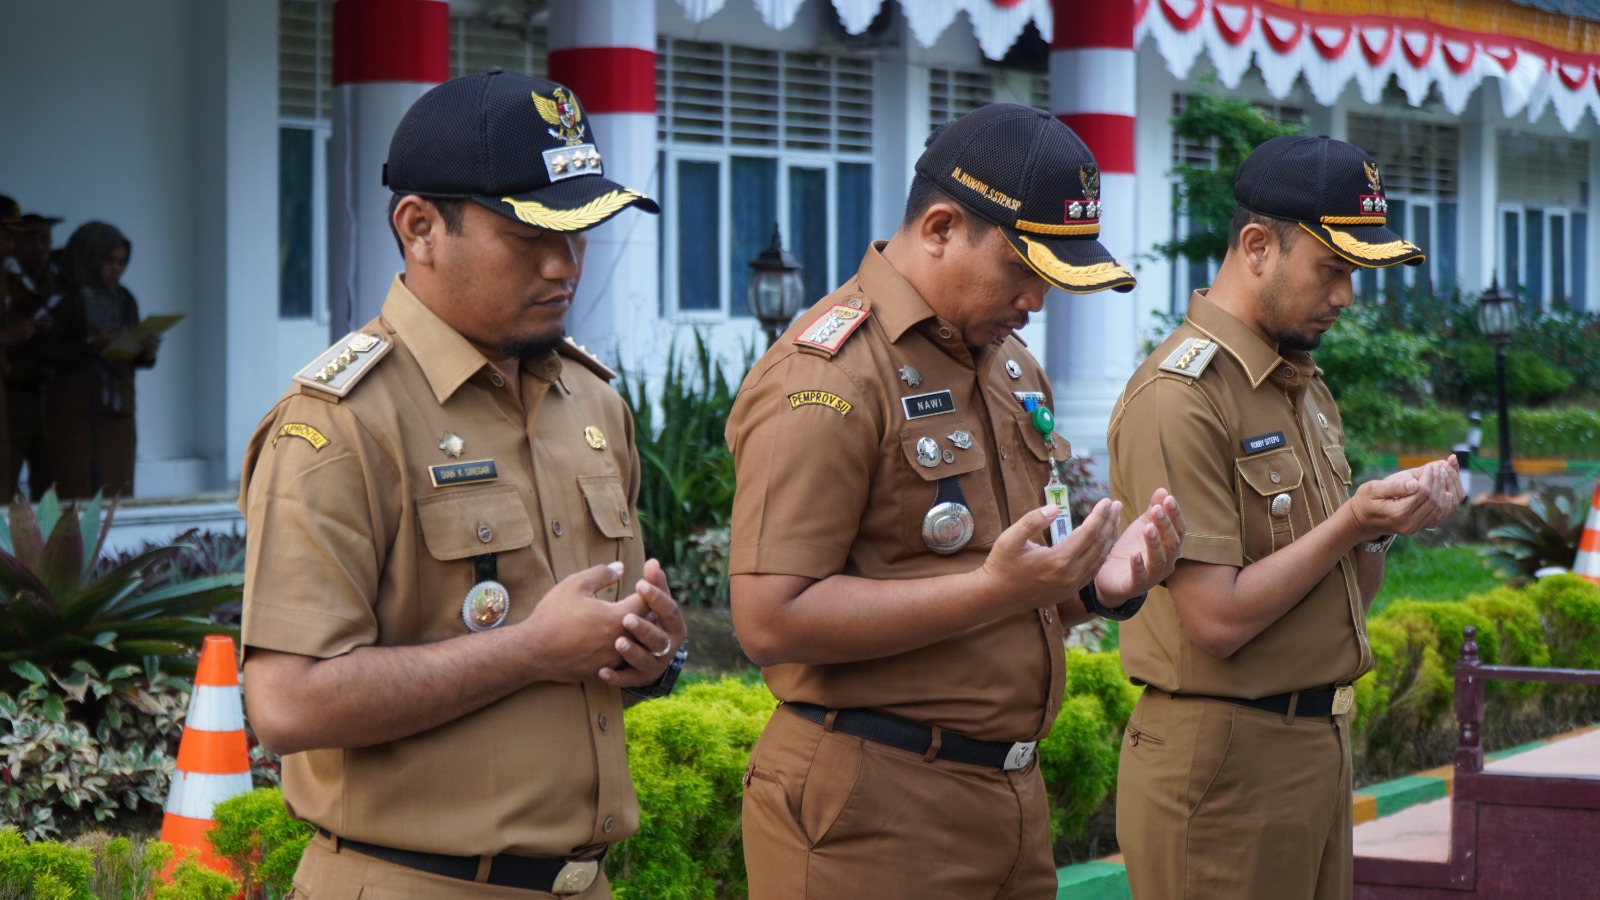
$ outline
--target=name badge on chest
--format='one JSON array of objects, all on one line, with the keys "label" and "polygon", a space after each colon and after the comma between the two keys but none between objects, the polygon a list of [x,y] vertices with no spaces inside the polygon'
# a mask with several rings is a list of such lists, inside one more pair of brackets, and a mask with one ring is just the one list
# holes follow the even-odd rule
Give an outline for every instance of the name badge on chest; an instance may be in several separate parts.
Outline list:
[{"label": "name badge on chest", "polygon": [[1246,438],[1241,441],[1242,448],[1245,454],[1249,455],[1277,448],[1285,445],[1285,438],[1282,430],[1271,433]]},{"label": "name badge on chest", "polygon": [[906,418],[910,420],[956,412],[952,393],[949,389],[927,393],[908,396],[901,399]]},{"label": "name badge on chest", "polygon": [[491,459],[477,461],[456,463],[431,466],[429,470],[433,486],[437,487],[475,483],[494,480],[498,477],[495,462]]}]

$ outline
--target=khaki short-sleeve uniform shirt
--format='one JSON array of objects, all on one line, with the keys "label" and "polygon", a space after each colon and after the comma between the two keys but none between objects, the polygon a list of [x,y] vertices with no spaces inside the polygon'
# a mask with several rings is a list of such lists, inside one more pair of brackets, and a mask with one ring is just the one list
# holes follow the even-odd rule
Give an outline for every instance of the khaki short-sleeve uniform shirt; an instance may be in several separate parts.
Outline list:
[{"label": "khaki short-sleeve uniform shirt", "polygon": [[[1011,337],[971,353],[950,323],[943,321],[879,253],[880,244],[868,251],[857,275],[802,316],[746,376],[725,431],[736,462],[738,484],[732,523],[730,572],[796,575],[820,580],[839,573],[889,581],[972,571],[982,564],[999,533],[1020,515],[1043,504],[1050,452],[1016,394],[1031,391],[1050,404],[1050,383],[1021,340]],[[781,664],[764,668],[764,677],[777,698],[837,708],[868,707],[984,740],[1026,741],[1048,733],[1063,689],[1062,628],[1053,608],[1008,616],[923,648],[886,658],[827,665]],[[922,538],[922,524],[944,478],[955,478],[975,523],[973,538],[950,556],[932,552]],[[835,306],[845,311],[844,326],[863,316],[832,354],[794,341],[817,333]],[[918,444],[926,437],[937,447],[934,465],[919,463]],[[1057,457],[1071,455],[1064,439],[1055,437]]]},{"label": "khaki short-sleeve uniform shirt", "polygon": [[[1156,488],[1166,486],[1181,504],[1187,524],[1181,558],[1242,568],[1283,548],[1324,521],[1349,498],[1351,471],[1345,455],[1343,426],[1332,396],[1309,355],[1300,351],[1281,353],[1199,292],[1192,299],[1186,320],[1136,371],[1118,401],[1108,432],[1113,496],[1124,503],[1124,527],[1141,511]],[[1373,666],[1353,554],[1347,554],[1298,604],[1226,660],[1200,651],[1184,633],[1169,591],[1155,587],[1140,615],[1120,626],[1121,660],[1131,679],[1166,691],[1253,698],[1351,683]]]},{"label": "khaki short-sleeve uniform shirt", "polygon": [[[382,341],[366,353],[383,352],[342,398],[315,387],[292,387],[259,425],[246,452],[240,493],[250,535],[245,579],[243,643],[252,647],[327,659],[362,647],[418,644],[469,636],[461,609],[485,556],[493,553],[495,576],[511,595],[504,626],[521,621],[560,579],[594,565],[623,560],[623,586],[642,577],[643,551],[635,523],[638,469],[629,413],[599,365],[572,346],[522,365],[520,403],[498,370],[395,279],[380,315],[360,332]],[[636,830],[637,806],[626,763],[620,691],[602,685],[537,683],[438,728],[370,748],[301,751],[284,759],[284,794],[292,812],[342,837],[392,847],[455,855],[580,856]],[[601,597],[618,599],[617,585]]]}]

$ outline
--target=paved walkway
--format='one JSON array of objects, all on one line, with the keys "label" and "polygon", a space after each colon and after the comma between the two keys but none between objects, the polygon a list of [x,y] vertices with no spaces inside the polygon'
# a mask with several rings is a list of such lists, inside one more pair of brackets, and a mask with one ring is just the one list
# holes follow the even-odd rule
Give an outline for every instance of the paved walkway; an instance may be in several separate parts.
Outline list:
[{"label": "paved walkway", "polygon": [[[1356,856],[1443,862],[1448,860],[1451,798],[1445,797],[1404,809],[1391,815],[1358,825],[1354,828],[1354,851]],[[1600,728],[1487,763],[1485,768],[1496,773],[1513,774],[1521,773],[1542,775],[1559,774],[1600,776]]]}]

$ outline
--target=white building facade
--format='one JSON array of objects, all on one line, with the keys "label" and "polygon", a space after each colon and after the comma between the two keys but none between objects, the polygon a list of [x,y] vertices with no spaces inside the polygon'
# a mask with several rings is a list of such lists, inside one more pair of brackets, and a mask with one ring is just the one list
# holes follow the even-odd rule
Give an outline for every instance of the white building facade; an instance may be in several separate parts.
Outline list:
[{"label": "white building facade", "polygon": [[1134,293],[1052,298],[1023,336],[1056,379],[1059,427],[1080,453],[1098,451],[1112,402],[1160,312],[1179,311],[1210,272],[1150,252],[1184,227],[1173,210],[1171,167],[1209,152],[1174,139],[1169,119],[1196,90],[1222,90],[1366,148],[1383,164],[1392,225],[1430,251],[1427,267],[1361,276],[1374,293],[1393,276],[1441,290],[1479,291],[1493,277],[1521,289],[1531,305],[1595,309],[1600,285],[1588,194],[1600,171],[1600,21],[1550,12],[1551,2],[1389,0],[1365,5],[1335,0],[686,0],[19,0],[1,5],[0,189],[32,212],[64,217],[56,242],[91,218],[115,223],[134,243],[125,281],[147,313],[184,313],[153,370],[140,374],[137,493],[150,498],[228,490],[254,425],[304,362],[375,309],[399,261],[389,237],[377,167],[400,111],[434,81],[495,66],[567,80],[585,102],[613,178],[660,199],[662,215],[625,214],[595,232],[570,330],[608,361],[636,371],[659,371],[669,346],[698,328],[732,367],[763,340],[744,303],[747,264],[778,226],[818,298],[851,275],[868,241],[893,232],[921,143],[935,125],[995,99],[1046,107],[1082,133],[1104,168],[1104,243],[1140,277]]}]

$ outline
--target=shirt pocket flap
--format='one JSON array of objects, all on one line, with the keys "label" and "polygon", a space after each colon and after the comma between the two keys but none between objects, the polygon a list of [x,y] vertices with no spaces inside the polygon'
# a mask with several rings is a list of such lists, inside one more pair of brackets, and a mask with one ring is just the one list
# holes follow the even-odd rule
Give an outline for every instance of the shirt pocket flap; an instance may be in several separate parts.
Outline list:
[{"label": "shirt pocket flap", "polygon": [[1352,475],[1352,470],[1347,458],[1344,447],[1340,445],[1326,445],[1322,448],[1335,475],[1347,486],[1351,483]]},{"label": "shirt pocket flap", "polygon": [[1291,446],[1236,460],[1236,464],[1243,481],[1262,496],[1268,496],[1299,488],[1303,479],[1302,467]]},{"label": "shirt pocket flap", "polygon": [[618,475],[578,475],[578,483],[596,528],[605,538],[616,539],[633,537],[632,516]]},{"label": "shirt pocket flap", "polygon": [[[938,425],[931,424],[907,428],[900,433],[900,442],[909,465],[924,481],[936,481],[942,478],[961,475],[984,469],[986,464],[985,454],[976,437],[963,421],[951,422],[947,421]],[[919,457],[919,444],[925,439],[932,441],[938,462],[930,466],[923,465]],[[963,435],[968,447],[963,449],[957,445],[952,435]],[[951,461],[946,463],[946,453]]]},{"label": "shirt pocket flap", "polygon": [[[1050,459],[1052,455],[1051,448],[1045,443],[1045,436],[1034,427],[1031,413],[1025,412],[1017,415],[1015,419],[1019,432],[1019,443],[1031,450],[1034,456],[1041,461]],[[1058,434],[1052,433],[1061,459],[1069,459],[1072,454],[1070,444]]]},{"label": "shirt pocket flap", "polygon": [[529,546],[533,538],[533,529],[519,491],[515,485],[495,485],[471,490],[457,490],[416,500],[418,519],[424,540],[431,555],[438,560],[456,560],[488,553],[509,551]]}]

